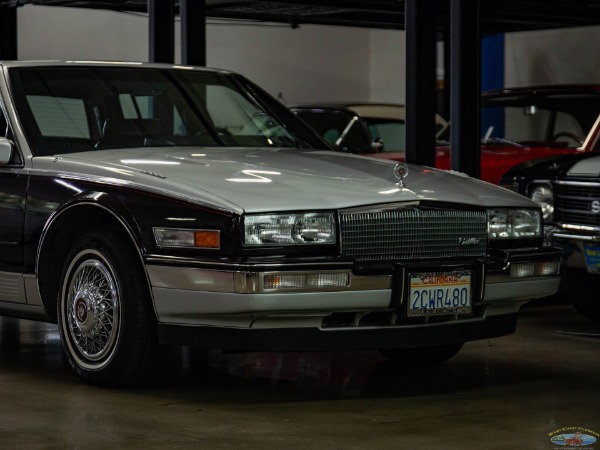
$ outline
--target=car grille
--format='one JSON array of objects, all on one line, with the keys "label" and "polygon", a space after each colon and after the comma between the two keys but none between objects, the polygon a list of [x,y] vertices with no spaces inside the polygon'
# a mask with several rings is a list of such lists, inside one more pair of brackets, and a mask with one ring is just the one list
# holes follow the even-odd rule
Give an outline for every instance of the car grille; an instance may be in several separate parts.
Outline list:
[{"label": "car grille", "polygon": [[566,184],[563,182],[555,186],[555,201],[554,220],[558,223],[574,224],[592,226],[600,226],[600,203],[594,204],[592,202],[600,202],[600,184],[596,183],[582,183],[578,182],[576,185]]},{"label": "car grille", "polygon": [[486,255],[487,239],[487,220],[486,213],[482,211],[471,211],[436,209],[403,208],[378,211],[344,211],[340,213],[342,255],[353,258],[358,261],[385,262],[400,261],[413,261],[449,258],[480,257]]}]

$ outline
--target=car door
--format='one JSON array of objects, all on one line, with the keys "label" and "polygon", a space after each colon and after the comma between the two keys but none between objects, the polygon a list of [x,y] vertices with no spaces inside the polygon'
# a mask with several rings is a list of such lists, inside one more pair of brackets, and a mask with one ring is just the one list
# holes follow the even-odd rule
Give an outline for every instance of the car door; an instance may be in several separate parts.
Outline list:
[{"label": "car door", "polygon": [[12,151],[7,153],[6,150],[12,142],[12,135],[2,112],[0,110],[0,138],[5,150],[4,156],[10,154],[10,157],[0,162],[0,302],[24,303],[25,299],[23,283],[23,233],[25,206],[25,200],[28,176],[23,168],[22,159],[15,145],[12,143]]}]

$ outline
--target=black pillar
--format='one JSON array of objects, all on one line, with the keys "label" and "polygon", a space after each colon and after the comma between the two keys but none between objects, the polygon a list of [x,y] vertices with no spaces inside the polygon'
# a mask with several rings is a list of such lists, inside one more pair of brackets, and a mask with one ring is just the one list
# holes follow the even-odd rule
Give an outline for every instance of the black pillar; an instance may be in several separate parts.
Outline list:
[{"label": "black pillar", "polygon": [[463,172],[473,177],[480,178],[480,102],[481,98],[480,63],[480,49],[481,45],[480,28],[479,0],[451,0],[451,39],[450,43],[451,49],[451,165],[452,169]]},{"label": "black pillar", "polygon": [[[449,32],[445,32],[438,35],[438,42],[441,41],[443,49],[443,79],[437,81],[442,85],[438,85],[438,95],[437,99],[438,103],[438,113],[448,121],[450,117],[450,91],[451,85],[450,78],[451,80],[450,71],[450,43]],[[442,138],[446,139],[447,135]]]},{"label": "black pillar", "polygon": [[435,167],[435,140],[436,84],[436,20],[437,0],[406,0],[405,4],[406,56],[406,162]]},{"label": "black pillar", "polygon": [[174,21],[175,17],[174,8],[174,0],[148,0],[149,28],[149,62],[174,63]]},{"label": "black pillar", "polygon": [[181,34],[181,63],[187,65],[206,66],[206,0],[180,0]]},{"label": "black pillar", "polygon": [[15,60],[18,58],[17,51],[17,11],[16,7],[11,7],[5,4],[0,4],[0,60]]}]

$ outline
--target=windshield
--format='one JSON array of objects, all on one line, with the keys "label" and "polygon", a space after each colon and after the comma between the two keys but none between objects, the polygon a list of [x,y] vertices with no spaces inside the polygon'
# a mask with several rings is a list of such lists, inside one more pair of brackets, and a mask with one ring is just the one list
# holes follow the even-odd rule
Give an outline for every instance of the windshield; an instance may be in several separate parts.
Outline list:
[{"label": "windshield", "polygon": [[325,140],[330,144],[334,146],[340,145],[340,150],[353,153],[362,153],[370,149],[371,142],[367,133],[361,122],[352,123],[356,116],[350,112],[338,110],[329,110],[316,108],[307,110],[299,109],[295,110],[296,114],[310,126]]},{"label": "windshield", "polygon": [[117,148],[181,146],[288,147],[306,146],[288,124],[267,110],[229,75],[215,72],[145,68],[74,67],[17,68],[12,71],[17,101],[25,116],[21,119],[32,138],[35,155],[45,155]]},{"label": "windshield", "polygon": [[[358,115],[351,111],[336,109],[330,109],[315,107],[297,107],[291,109],[328,142],[343,151],[362,154],[393,152],[404,152],[406,147],[406,122],[401,118]],[[446,131],[446,121],[439,116],[436,116],[436,130],[438,134]],[[394,107],[395,116],[401,114]],[[404,116],[403,109],[401,111]]]},{"label": "windshield", "polygon": [[540,108],[534,105],[526,106],[483,107],[481,117],[481,138],[486,139],[498,138],[524,144],[539,142],[555,142],[559,145],[570,146],[578,146],[586,136],[587,132],[576,117],[566,112]]},{"label": "windshield", "polygon": [[380,140],[383,144],[382,151],[387,152],[403,152],[405,149],[405,121],[387,119],[367,118],[365,120],[372,140]]}]

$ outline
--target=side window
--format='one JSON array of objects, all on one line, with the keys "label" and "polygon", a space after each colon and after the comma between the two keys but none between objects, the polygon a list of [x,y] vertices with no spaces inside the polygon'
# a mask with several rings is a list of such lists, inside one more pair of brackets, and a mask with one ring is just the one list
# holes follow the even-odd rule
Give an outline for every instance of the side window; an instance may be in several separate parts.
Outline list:
[{"label": "side window", "polygon": [[208,86],[206,94],[207,102],[207,110],[215,126],[219,129],[234,135],[245,134],[259,134],[259,123],[250,119],[261,110],[238,93],[228,88],[221,86]]},{"label": "side window", "polygon": [[335,143],[354,116],[350,113],[339,111],[318,110],[298,110],[296,114],[322,136],[329,144],[335,144]]},{"label": "side window", "polygon": [[169,135],[178,136],[187,136],[187,130],[183,119],[176,105],[168,101],[166,106],[161,105],[160,99],[155,96],[146,95],[119,94],[119,101],[124,119],[138,119],[161,120],[166,126],[162,131]]},{"label": "side window", "polygon": [[384,150],[390,152],[405,151],[405,124],[400,122],[381,122],[379,123],[372,123],[368,125],[369,130],[372,139],[381,139],[384,145]]},{"label": "side window", "polygon": [[140,114],[137,109],[135,100],[132,95],[128,94],[119,94],[119,101],[124,119],[136,119],[140,117]]},{"label": "side window", "polygon": [[10,134],[7,122],[1,109],[0,111],[0,137],[11,138],[9,135]]},{"label": "side window", "polygon": [[135,96],[131,94],[120,94],[119,99],[124,119],[155,119],[157,114],[155,106],[156,100],[154,96],[148,95],[139,95]]},{"label": "side window", "polygon": [[291,138],[290,134],[269,114],[247,98],[228,87],[215,85],[209,85],[206,89],[207,110],[211,120],[220,133],[232,136],[240,136],[242,140],[237,140],[238,144],[244,144],[243,137],[252,138]]},{"label": "side window", "polygon": [[556,115],[556,119],[553,136],[562,133],[572,133],[582,138],[584,138],[586,134],[578,120],[570,114],[563,112],[559,111]]},{"label": "side window", "polygon": [[29,95],[27,100],[43,137],[58,137],[88,139],[90,138],[90,130],[83,100],[81,99],[41,96]]}]

